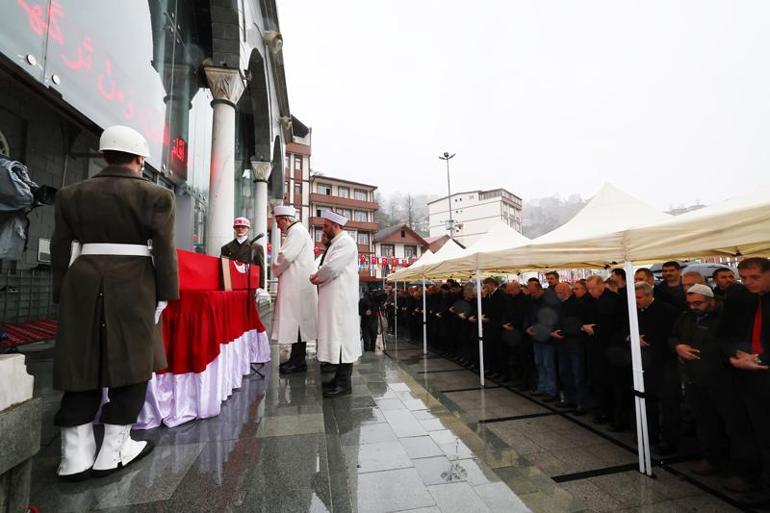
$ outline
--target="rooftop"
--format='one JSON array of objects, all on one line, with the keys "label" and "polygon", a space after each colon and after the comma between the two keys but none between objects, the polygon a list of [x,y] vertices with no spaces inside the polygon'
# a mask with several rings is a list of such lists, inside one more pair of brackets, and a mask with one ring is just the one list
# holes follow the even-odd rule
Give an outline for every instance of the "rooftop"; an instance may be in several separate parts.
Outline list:
[{"label": "rooftop", "polygon": [[[481,190],[473,190],[457,192],[451,194],[452,197],[469,194],[475,193],[482,194],[500,191],[511,196],[520,201],[524,201],[520,197],[512,193],[504,188],[495,188],[497,189]],[[438,202],[442,201],[446,201],[447,195],[427,202],[428,205]]]}]

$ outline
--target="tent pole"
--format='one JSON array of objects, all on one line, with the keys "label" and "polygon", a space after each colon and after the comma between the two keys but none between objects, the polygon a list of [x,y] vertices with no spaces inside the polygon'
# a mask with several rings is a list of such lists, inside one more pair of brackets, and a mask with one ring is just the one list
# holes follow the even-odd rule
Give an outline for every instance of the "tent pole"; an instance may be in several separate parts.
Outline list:
[{"label": "tent pole", "polygon": [[399,314],[398,305],[398,283],[396,280],[394,283],[394,309],[395,313],[394,318],[394,342],[396,354],[398,350],[398,318]]},{"label": "tent pole", "polygon": [[422,280],[422,288],[423,310],[423,354],[427,354],[427,317],[426,286],[425,277]]},{"label": "tent pole", "polygon": [[[646,410],[645,391],[640,338],[636,297],[634,285],[627,285],[627,300],[630,334],[630,347],[632,359],[632,367],[635,401],[638,446],[639,472],[652,476],[652,470],[650,454],[649,439]],[[626,283],[633,284],[633,276],[634,272],[632,262],[626,261],[624,268],[627,277],[632,277]]]},{"label": "tent pole", "polygon": [[478,333],[479,355],[480,386],[485,387],[484,353],[482,313],[481,283],[481,276],[479,268],[477,266],[476,273],[477,305],[477,317]]}]

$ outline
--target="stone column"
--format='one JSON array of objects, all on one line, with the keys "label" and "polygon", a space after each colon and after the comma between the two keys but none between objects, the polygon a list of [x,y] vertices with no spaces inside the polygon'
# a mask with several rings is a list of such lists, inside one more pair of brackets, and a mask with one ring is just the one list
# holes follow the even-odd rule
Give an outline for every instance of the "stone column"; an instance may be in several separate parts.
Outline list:
[{"label": "stone column", "polygon": [[254,234],[264,233],[265,237],[261,238],[258,242],[263,248],[265,257],[265,270],[264,274],[261,278],[262,288],[266,288],[268,271],[269,267],[267,264],[267,254],[268,228],[267,223],[269,203],[268,202],[268,180],[270,176],[272,168],[272,163],[268,162],[252,160],[251,164],[256,182],[255,215]]},{"label": "stone column", "polygon": [[[271,229],[271,239],[272,253],[274,259],[277,254],[281,245],[281,233],[274,216],[273,215],[273,219]],[[275,206],[284,204],[282,200],[275,199],[271,199],[271,208]],[[277,281],[271,287],[271,292],[276,291],[277,293]],[[272,272],[270,278],[273,279]]]},{"label": "stone column", "polygon": [[234,158],[235,154],[235,125],[236,105],[245,89],[244,81],[239,70],[205,65],[204,70],[214,99],[211,103],[213,110],[211,165],[210,170],[209,202],[207,215],[206,238],[206,253],[213,256],[219,256],[221,247],[233,238],[232,223],[234,218],[235,184]]}]

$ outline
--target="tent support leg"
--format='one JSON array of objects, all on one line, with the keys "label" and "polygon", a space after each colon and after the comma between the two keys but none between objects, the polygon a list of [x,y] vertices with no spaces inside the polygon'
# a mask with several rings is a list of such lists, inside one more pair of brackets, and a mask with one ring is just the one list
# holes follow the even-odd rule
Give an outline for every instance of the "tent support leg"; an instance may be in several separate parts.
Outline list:
[{"label": "tent support leg", "polygon": [[[639,472],[652,476],[652,471],[646,410],[646,402],[644,396],[645,387],[644,382],[640,337],[635,289],[633,285],[627,287],[627,302],[630,333],[630,348],[632,359],[632,369],[635,394],[635,404],[639,467]],[[627,277],[631,277],[627,283],[633,284],[633,276],[634,272],[632,262],[627,261],[624,267]]]},{"label": "tent support leg", "polygon": [[476,274],[477,304],[477,317],[478,333],[479,355],[479,364],[480,386],[485,387],[484,351],[482,313],[481,282],[481,276],[480,271],[477,267]]},{"label": "tent support leg", "polygon": [[422,289],[423,311],[423,354],[427,354],[427,312],[426,289],[426,283],[424,277],[422,280]]}]

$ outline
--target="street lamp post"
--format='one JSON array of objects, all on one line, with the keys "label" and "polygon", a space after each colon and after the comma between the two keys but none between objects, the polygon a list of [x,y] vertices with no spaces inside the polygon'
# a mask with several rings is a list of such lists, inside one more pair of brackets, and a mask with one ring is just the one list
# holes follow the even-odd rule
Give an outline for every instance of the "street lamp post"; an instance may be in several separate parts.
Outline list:
[{"label": "street lamp post", "polygon": [[442,156],[441,154],[438,158],[446,162],[447,178],[447,186],[448,194],[447,198],[449,210],[449,219],[447,223],[447,227],[449,232],[450,239],[453,239],[453,234],[454,222],[452,216],[451,194],[450,177],[449,164],[449,160],[453,158],[457,154],[449,154],[448,152],[444,152]]}]

